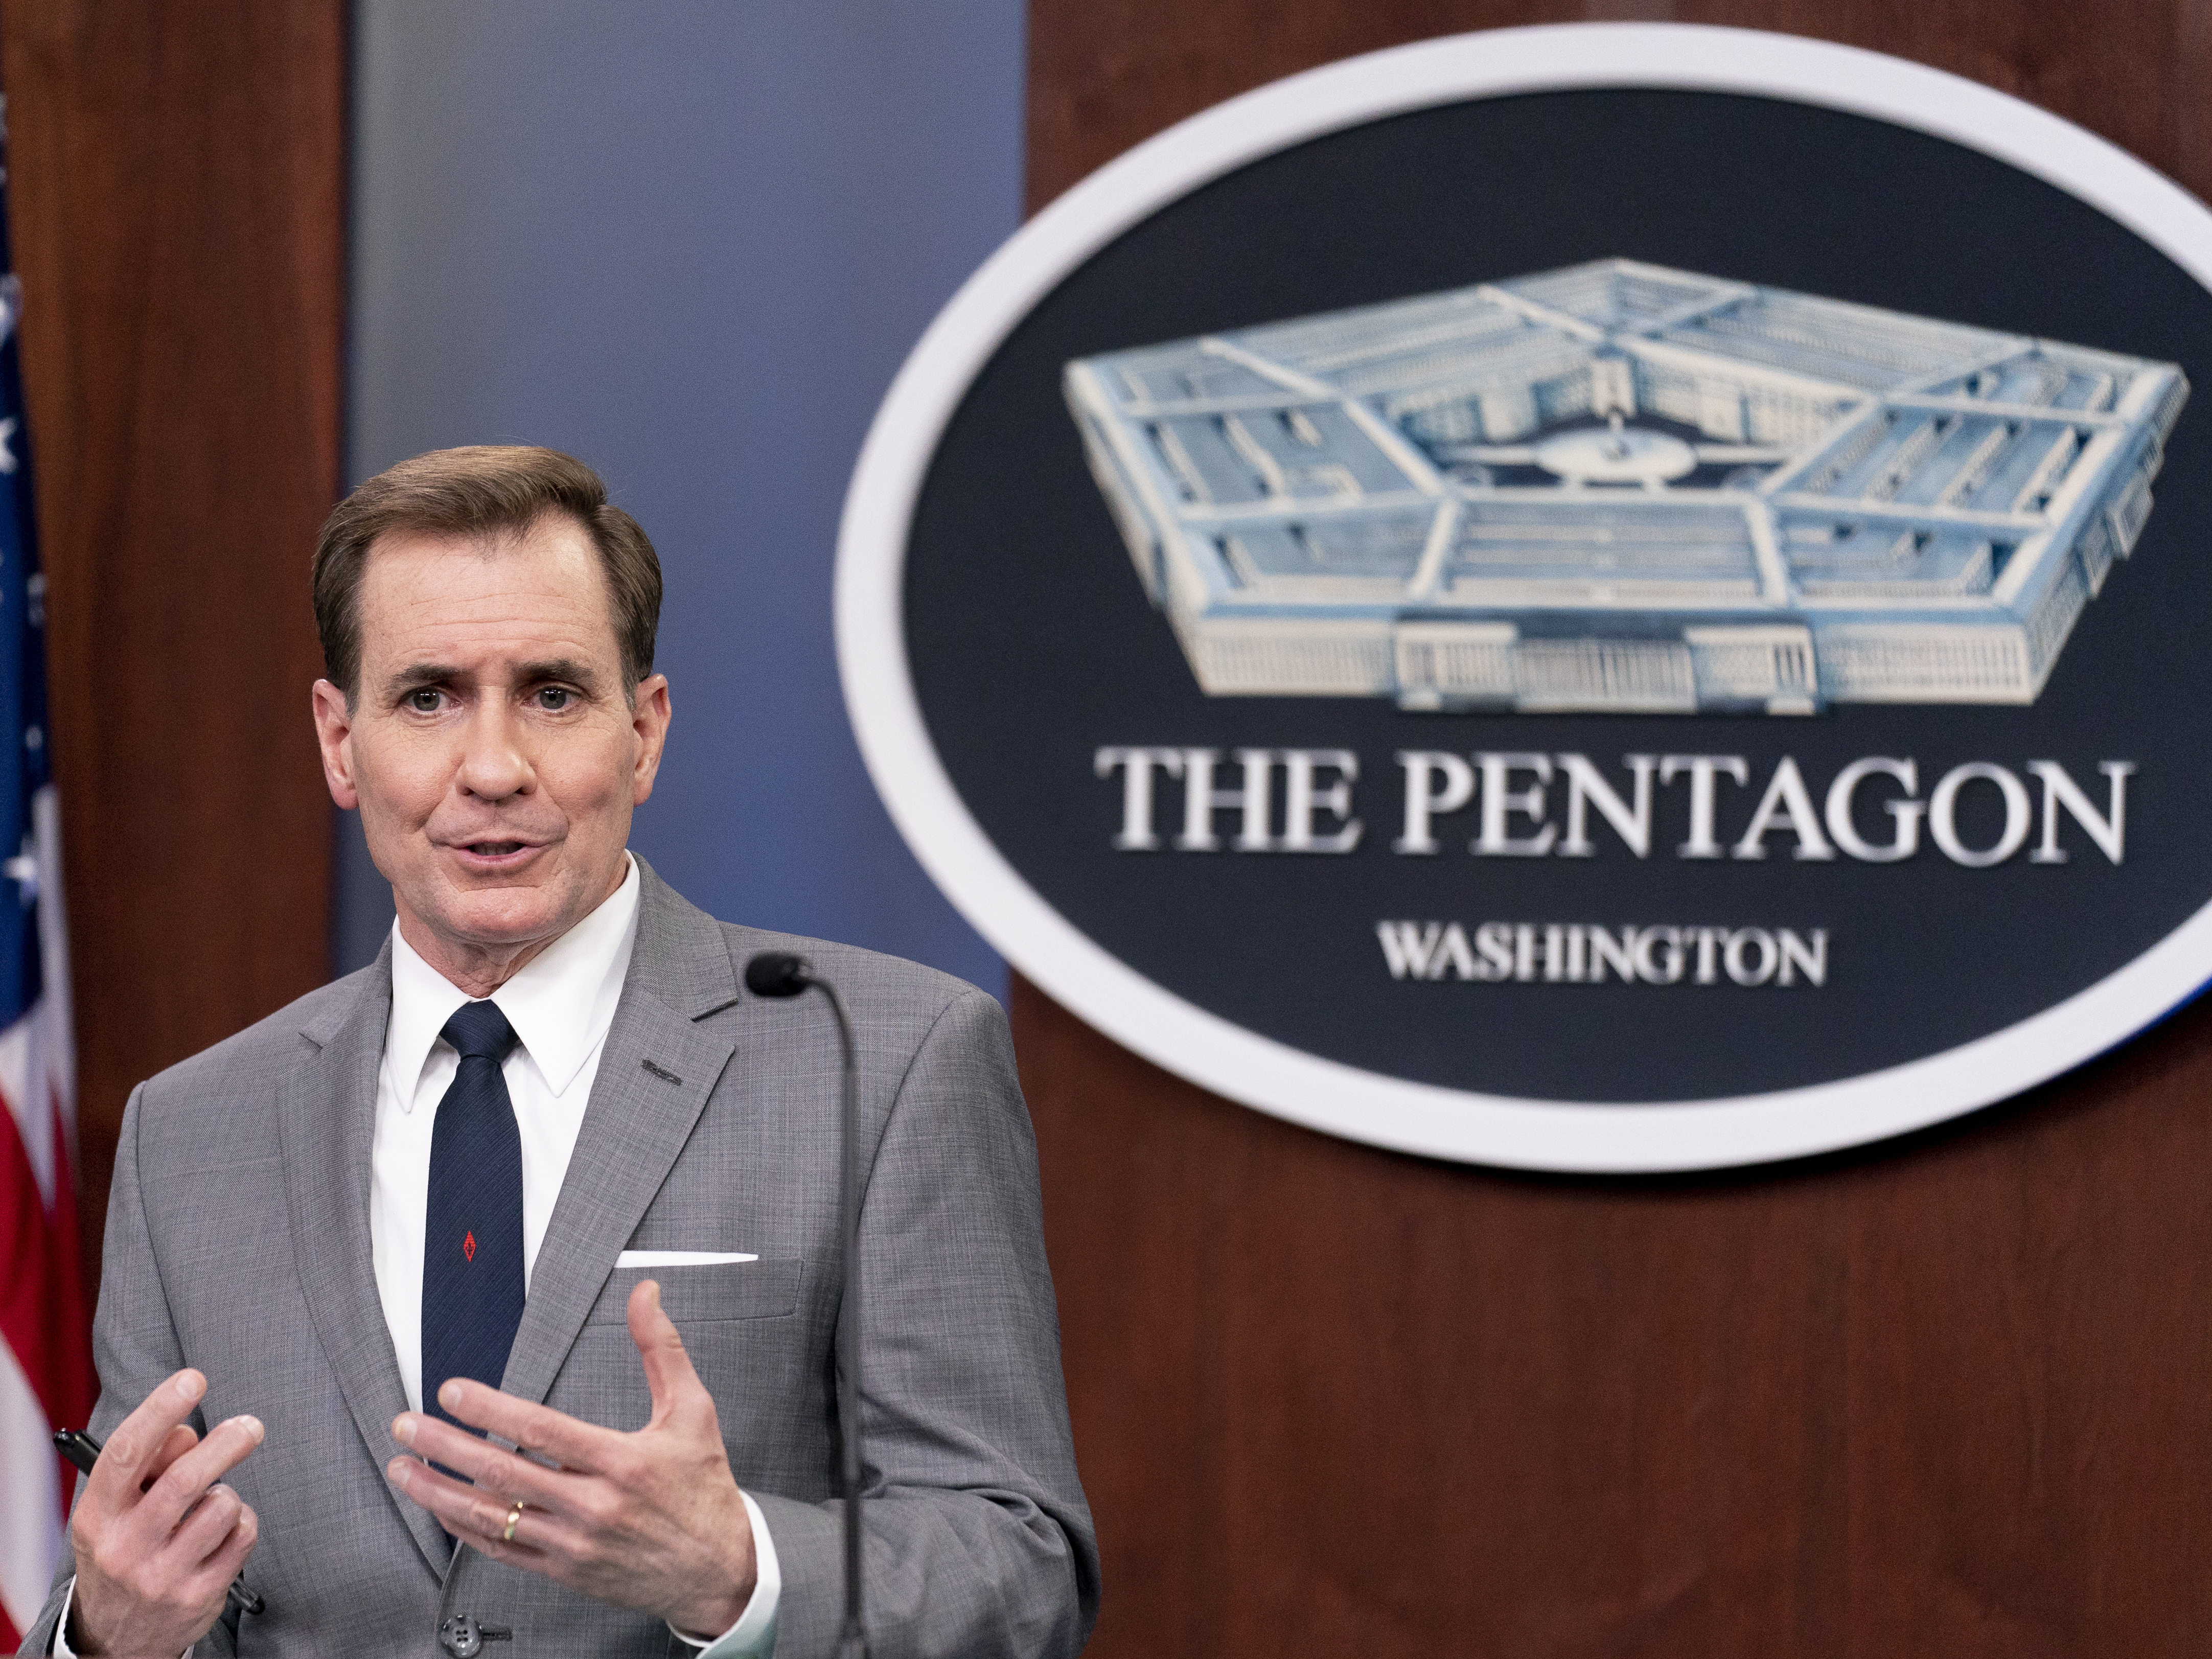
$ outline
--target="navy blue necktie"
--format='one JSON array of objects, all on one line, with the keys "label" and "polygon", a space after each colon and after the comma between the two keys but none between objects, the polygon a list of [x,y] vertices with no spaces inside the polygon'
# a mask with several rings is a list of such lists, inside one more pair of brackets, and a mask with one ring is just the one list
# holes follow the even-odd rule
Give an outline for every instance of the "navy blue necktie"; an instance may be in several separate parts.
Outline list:
[{"label": "navy blue necktie", "polygon": [[486,1000],[467,1003],[453,1015],[440,1034],[461,1055],[457,1074],[437,1107],[428,1178],[422,1304],[422,1392],[423,1410],[453,1421],[437,1402],[437,1389],[448,1379],[462,1376],[499,1388],[524,1307],[523,1194],[520,1135],[501,1063],[519,1039],[495,1004]]}]

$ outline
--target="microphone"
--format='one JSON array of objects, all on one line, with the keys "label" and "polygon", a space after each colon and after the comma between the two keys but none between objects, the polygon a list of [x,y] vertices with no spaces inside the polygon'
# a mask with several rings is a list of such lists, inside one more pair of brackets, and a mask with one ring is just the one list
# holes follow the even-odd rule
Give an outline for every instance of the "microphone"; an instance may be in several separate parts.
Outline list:
[{"label": "microphone", "polygon": [[762,952],[750,958],[744,971],[745,988],[756,995],[770,999],[786,999],[798,996],[812,983],[805,960],[796,954],[783,952]]},{"label": "microphone", "polygon": [[840,1474],[844,1516],[845,1607],[836,1659],[867,1659],[862,1622],[861,1536],[858,1505],[861,1474],[860,1394],[860,1285],[857,1269],[860,1209],[856,1041],[843,998],[830,982],[816,975],[805,958],[791,952],[767,951],[751,957],[744,972],[746,988],[758,997],[778,1000],[795,998],[811,988],[821,991],[833,1010],[842,1044],[841,1153],[841,1237],[845,1274],[838,1332],[840,1358],[837,1394],[842,1450]]}]

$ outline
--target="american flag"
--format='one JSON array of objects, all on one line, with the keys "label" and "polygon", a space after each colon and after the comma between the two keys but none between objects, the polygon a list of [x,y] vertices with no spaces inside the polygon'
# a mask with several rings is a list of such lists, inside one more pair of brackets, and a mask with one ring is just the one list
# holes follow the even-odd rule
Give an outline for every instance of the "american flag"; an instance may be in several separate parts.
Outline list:
[{"label": "american flag", "polygon": [[[44,583],[38,560],[17,342],[22,301],[6,237],[5,160],[0,160],[0,735],[15,738],[13,763],[0,763],[0,1096],[8,1109],[0,1115],[0,1650],[12,1650],[42,1604],[62,1539],[70,1478],[52,1447],[54,1429],[83,1425],[94,1398],[93,1374],[78,1267],[76,1200],[75,1068],[58,856],[58,814],[46,738]],[[0,146],[4,146],[4,109],[0,107]]]}]

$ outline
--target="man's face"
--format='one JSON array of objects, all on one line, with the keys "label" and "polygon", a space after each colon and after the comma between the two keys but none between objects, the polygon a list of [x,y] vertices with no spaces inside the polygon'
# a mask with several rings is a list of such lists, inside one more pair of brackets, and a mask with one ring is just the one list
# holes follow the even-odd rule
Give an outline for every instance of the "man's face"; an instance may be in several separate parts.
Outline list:
[{"label": "man's face", "polygon": [[352,708],[327,680],[316,683],[315,714],[329,787],[341,808],[359,807],[372,859],[392,884],[404,935],[432,965],[483,995],[596,907],[621,884],[632,809],[649,797],[671,714],[665,678],[656,674],[626,693],[606,580],[586,529],[564,515],[546,514],[526,533],[465,540],[396,534],[379,538],[367,556],[359,592],[360,681]]}]

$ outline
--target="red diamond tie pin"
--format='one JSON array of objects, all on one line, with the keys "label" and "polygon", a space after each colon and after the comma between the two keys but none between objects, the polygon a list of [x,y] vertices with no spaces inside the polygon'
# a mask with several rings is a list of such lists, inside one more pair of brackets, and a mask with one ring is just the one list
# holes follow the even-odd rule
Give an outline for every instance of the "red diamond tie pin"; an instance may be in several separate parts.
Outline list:
[{"label": "red diamond tie pin", "polygon": [[473,1231],[470,1231],[465,1235],[463,1248],[464,1258],[472,1263],[477,1249],[477,1243],[474,1237]]}]

